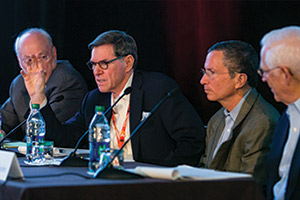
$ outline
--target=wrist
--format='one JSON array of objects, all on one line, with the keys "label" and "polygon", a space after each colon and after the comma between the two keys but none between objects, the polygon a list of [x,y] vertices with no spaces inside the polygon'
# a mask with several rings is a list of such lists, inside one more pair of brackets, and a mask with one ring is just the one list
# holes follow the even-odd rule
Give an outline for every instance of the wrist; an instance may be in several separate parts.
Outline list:
[{"label": "wrist", "polygon": [[42,95],[35,95],[31,97],[31,103],[34,104],[40,104],[40,105],[44,102],[46,98],[45,94],[40,94]]}]

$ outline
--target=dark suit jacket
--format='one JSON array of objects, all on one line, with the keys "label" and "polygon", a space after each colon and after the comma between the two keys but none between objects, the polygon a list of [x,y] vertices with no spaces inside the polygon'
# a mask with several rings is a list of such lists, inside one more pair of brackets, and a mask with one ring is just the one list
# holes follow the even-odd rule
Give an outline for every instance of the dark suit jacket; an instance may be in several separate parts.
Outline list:
[{"label": "dark suit jacket", "polygon": [[[176,165],[184,163],[192,165],[196,165],[204,149],[204,131],[202,122],[192,106],[179,90],[177,93],[167,99],[143,126],[140,131],[132,139],[133,156],[136,161],[143,162],[154,163],[162,165]],[[94,112],[95,105],[102,105],[108,108],[111,102],[111,93],[100,93],[97,88],[87,94],[82,104],[80,111],[72,118],[62,125],[55,119],[48,106],[41,110],[47,123],[46,139],[55,141],[56,146],[65,146],[74,147],[77,140],[87,129]],[[133,89],[130,95],[130,132],[141,122],[143,112],[149,112],[158,102],[162,98],[171,90],[178,87],[174,81],[162,74],[154,72],[147,72],[135,71],[132,84]],[[111,112],[107,117],[109,122],[111,117]]]},{"label": "dark suit jacket", "polygon": [[[267,166],[267,184],[268,182],[267,189],[267,199],[273,199],[273,187],[279,179],[279,175],[278,170],[282,155],[284,147],[288,137],[289,127],[289,121],[286,112],[284,112],[279,121],[274,132],[273,140],[271,150],[268,157],[267,162],[266,160]],[[285,200],[296,199],[300,199],[300,139],[298,139],[290,170],[288,179],[287,188],[285,195]]]},{"label": "dark suit jacket", "polygon": [[220,147],[214,158],[212,156],[225,125],[224,108],[221,108],[210,120],[208,124],[206,142],[206,147],[203,162],[206,167],[225,171],[229,171],[249,173],[254,173],[254,178],[262,184],[263,184],[265,172],[263,166],[263,162],[266,158],[269,151],[273,132],[279,117],[278,111],[270,104],[264,100],[260,94],[254,88],[246,98],[243,104],[235,122],[229,140],[223,143]]},{"label": "dark suit jacket", "polygon": [[[78,110],[80,106],[82,100],[87,91],[87,86],[83,78],[78,71],[75,70],[69,61],[57,61],[57,65],[50,76],[45,89],[45,93],[48,101],[49,102],[53,101],[57,96],[62,95],[65,97],[62,101],[54,103],[51,106],[57,118],[61,121],[65,121],[75,114]],[[29,107],[30,98],[26,89],[22,75],[18,75],[12,82],[10,89],[10,96],[2,106],[0,112],[3,118],[3,129],[7,133],[24,120],[25,120],[24,116]],[[25,124],[21,127],[23,131],[16,132],[10,137],[15,139],[22,140],[25,135]]]}]

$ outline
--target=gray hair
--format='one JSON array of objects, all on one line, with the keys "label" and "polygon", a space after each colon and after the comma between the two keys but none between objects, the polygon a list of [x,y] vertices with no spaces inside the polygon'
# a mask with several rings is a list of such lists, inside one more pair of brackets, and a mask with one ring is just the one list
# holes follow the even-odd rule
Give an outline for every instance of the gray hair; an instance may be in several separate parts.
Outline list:
[{"label": "gray hair", "polygon": [[273,30],[268,33],[262,38],[260,43],[262,47],[262,51],[265,49],[269,49],[266,51],[265,60],[266,64],[272,68],[279,66],[286,66],[295,73],[300,74],[300,26],[288,26],[283,28]]},{"label": "gray hair", "polygon": [[24,30],[17,36],[17,37],[14,44],[14,50],[17,56],[18,56],[19,44],[20,39],[25,35],[27,34],[34,33],[38,33],[43,35],[48,41],[51,48],[53,47],[53,42],[51,37],[48,32],[47,33],[44,29],[40,28],[29,28]]},{"label": "gray hair", "polygon": [[116,30],[110,30],[99,35],[87,46],[91,50],[95,47],[107,44],[109,44],[113,45],[115,56],[120,57],[118,56],[132,55],[134,59],[134,62],[133,67],[136,67],[137,62],[138,58],[137,53],[137,45],[133,37],[122,31]]}]

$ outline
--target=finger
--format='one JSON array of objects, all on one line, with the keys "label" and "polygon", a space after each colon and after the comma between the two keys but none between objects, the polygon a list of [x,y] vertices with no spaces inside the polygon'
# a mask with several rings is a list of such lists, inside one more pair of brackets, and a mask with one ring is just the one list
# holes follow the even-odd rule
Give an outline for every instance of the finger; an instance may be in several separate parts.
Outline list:
[{"label": "finger", "polygon": [[35,57],[33,57],[32,60],[31,69],[34,70],[39,69],[38,64],[37,58]]},{"label": "finger", "polygon": [[39,71],[39,73],[45,74],[46,72],[46,70],[42,68],[40,68]]},{"label": "finger", "polygon": [[39,73],[42,75],[40,75],[43,80],[45,80],[46,70],[45,70],[41,68],[39,71]]},{"label": "finger", "polygon": [[43,69],[43,67],[42,62],[37,62],[37,65],[38,69]]},{"label": "finger", "polygon": [[23,77],[24,78],[26,78],[27,74],[24,70],[21,70],[20,73]]}]

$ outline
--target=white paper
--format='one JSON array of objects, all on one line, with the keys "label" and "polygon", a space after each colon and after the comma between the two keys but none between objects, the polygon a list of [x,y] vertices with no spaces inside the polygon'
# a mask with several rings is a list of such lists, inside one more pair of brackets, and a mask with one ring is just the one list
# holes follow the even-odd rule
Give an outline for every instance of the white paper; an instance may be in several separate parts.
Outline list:
[{"label": "white paper", "polygon": [[185,165],[179,165],[181,166],[173,167],[136,167],[134,171],[138,174],[148,177],[155,178],[173,180],[189,179],[200,180],[204,180],[221,179],[238,178],[253,177],[249,174],[242,173],[228,172],[218,171],[210,169],[201,168],[193,167]]}]

